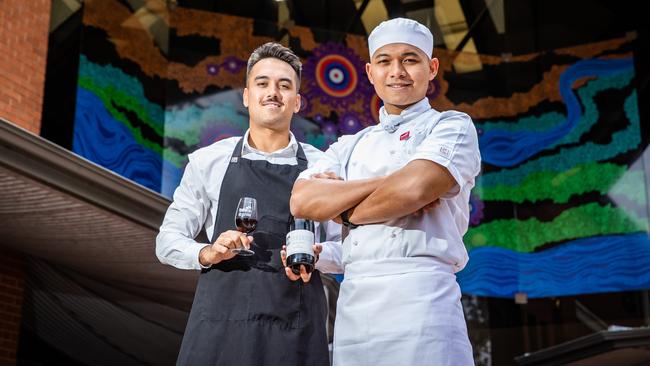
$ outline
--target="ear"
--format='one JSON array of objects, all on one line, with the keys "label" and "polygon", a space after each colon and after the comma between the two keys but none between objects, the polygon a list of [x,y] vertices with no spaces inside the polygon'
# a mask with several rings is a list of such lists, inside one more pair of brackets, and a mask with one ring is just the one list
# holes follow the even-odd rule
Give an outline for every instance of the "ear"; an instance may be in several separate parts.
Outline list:
[{"label": "ear", "polygon": [[430,69],[430,75],[429,79],[430,81],[434,79],[437,75],[439,67],[439,60],[436,58],[432,58],[429,65]]},{"label": "ear", "polygon": [[248,88],[244,88],[243,93],[243,103],[246,108],[248,108],[249,104]]},{"label": "ear", "polygon": [[366,63],[365,68],[366,73],[369,80],[372,85],[374,85],[374,81],[371,72],[371,65],[370,63]]},{"label": "ear", "polygon": [[297,94],[297,96],[294,108],[294,113],[298,113],[300,110],[302,102],[302,99],[300,94]]}]

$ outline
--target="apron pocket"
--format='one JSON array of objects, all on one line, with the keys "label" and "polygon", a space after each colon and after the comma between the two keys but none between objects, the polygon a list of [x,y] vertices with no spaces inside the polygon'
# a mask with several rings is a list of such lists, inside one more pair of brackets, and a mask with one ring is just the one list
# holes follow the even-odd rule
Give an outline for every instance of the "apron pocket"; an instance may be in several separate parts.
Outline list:
[{"label": "apron pocket", "polygon": [[244,273],[237,271],[229,272],[213,271],[201,276],[212,275],[226,277],[217,281],[207,278],[200,280],[197,289],[197,297],[195,305],[199,308],[203,319],[223,321],[255,321],[268,322],[283,328],[289,328],[293,329],[301,327],[300,313],[303,300],[302,283],[298,281],[293,282],[288,279],[284,272],[266,272],[254,268]]},{"label": "apron pocket", "polygon": [[[210,320],[247,320],[251,301],[252,285],[251,281],[242,281],[243,276],[249,275],[250,270],[245,273],[238,271],[225,272],[223,271],[213,270],[201,275],[197,288],[196,293],[195,303],[193,307],[198,305],[202,318]],[[217,279],[217,276],[222,277]]]},{"label": "apron pocket", "polygon": [[301,320],[301,310],[303,285],[300,281],[293,282],[288,279],[283,271],[280,273],[266,273],[258,279],[253,285],[254,290],[251,296],[249,304],[249,319],[258,321],[269,322],[280,327],[294,329],[302,327]]}]

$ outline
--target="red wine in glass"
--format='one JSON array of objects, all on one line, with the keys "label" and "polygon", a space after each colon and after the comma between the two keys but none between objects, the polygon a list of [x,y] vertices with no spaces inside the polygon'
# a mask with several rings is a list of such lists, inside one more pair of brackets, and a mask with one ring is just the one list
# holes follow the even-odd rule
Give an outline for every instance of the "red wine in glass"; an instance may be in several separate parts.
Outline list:
[{"label": "red wine in glass", "polygon": [[248,218],[236,218],[236,222],[237,230],[241,232],[248,233],[249,233],[255,230],[257,224],[257,220],[256,219]]},{"label": "red wine in glass", "polygon": [[[257,203],[255,198],[247,197],[242,197],[239,201],[236,212],[235,223],[238,231],[248,234],[255,230],[257,223]],[[253,251],[242,246],[243,247],[232,249],[232,252],[242,256],[250,256],[254,254]]]}]

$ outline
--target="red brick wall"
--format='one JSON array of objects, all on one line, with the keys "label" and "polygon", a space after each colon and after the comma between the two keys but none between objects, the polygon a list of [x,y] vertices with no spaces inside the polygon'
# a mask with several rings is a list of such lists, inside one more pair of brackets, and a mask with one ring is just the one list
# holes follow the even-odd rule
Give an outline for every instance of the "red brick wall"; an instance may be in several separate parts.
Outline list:
[{"label": "red brick wall", "polygon": [[38,134],[40,129],[47,54],[50,17],[51,0],[0,0],[0,116],[26,129]]},{"label": "red brick wall", "polygon": [[[0,116],[28,130],[38,134],[40,130],[46,66],[50,16],[51,0],[0,0]],[[15,365],[19,336],[24,292],[25,272],[25,261],[22,255],[0,248],[0,365]]]},{"label": "red brick wall", "polygon": [[25,273],[25,261],[23,256],[16,253],[0,249],[0,365],[16,365],[16,351],[17,353],[24,291]]}]

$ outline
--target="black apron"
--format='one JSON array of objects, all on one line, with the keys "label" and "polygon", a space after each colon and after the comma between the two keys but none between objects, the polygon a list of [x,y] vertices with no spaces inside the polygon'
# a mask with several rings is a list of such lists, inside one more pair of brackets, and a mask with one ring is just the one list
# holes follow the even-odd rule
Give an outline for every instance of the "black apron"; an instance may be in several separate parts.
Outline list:
[{"label": "black apron", "polygon": [[243,137],[235,147],[221,187],[215,228],[211,243],[224,231],[235,229],[235,213],[239,199],[245,196],[256,198],[258,205],[258,225],[253,233],[254,241],[250,248],[256,252],[250,257],[238,256],[202,271],[198,283],[193,304],[182,343],[177,365],[261,366],[266,365],[330,365],[326,331],[326,301],[319,273],[314,272],[309,283],[293,282],[286,277],[280,256],[280,250],[285,241],[290,216],[289,201],[292,186],[299,173],[307,168],[307,161],[303,150],[298,142],[297,165],[276,165],[263,160],[256,161],[241,158]]}]

